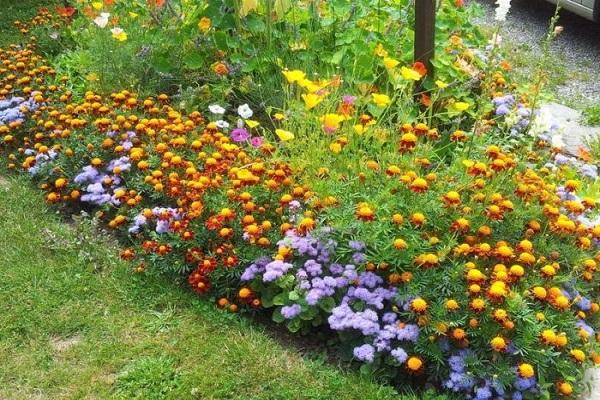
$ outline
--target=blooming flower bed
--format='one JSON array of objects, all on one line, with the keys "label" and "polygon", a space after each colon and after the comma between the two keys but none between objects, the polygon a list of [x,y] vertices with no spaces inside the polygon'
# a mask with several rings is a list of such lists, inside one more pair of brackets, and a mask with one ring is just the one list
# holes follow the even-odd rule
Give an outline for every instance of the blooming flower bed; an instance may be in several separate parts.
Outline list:
[{"label": "blooming flower bed", "polygon": [[[205,110],[186,113],[174,106],[166,93],[142,98],[127,89],[106,95],[88,91],[80,95],[68,89],[68,78],[56,77],[56,71],[37,54],[35,44],[0,50],[0,133],[9,168],[26,170],[46,193],[47,201],[92,209],[125,241],[122,257],[133,262],[137,272],[185,275],[193,291],[213,297],[217,305],[232,312],[265,309],[294,333],[325,329],[338,332],[341,345],[364,371],[404,382],[423,380],[467,398],[551,398],[575,395],[583,389],[579,381],[587,364],[598,361],[598,243],[600,231],[595,198],[585,195],[590,183],[597,179],[596,165],[560,152],[557,128],[530,108],[535,101],[510,81],[507,65],[499,60],[493,44],[469,64],[459,62],[468,48],[448,48],[457,60],[448,78],[460,73],[455,83],[430,78],[423,64],[402,62],[381,44],[372,46],[376,82],[366,90],[362,84],[345,82],[339,76],[310,78],[302,69],[280,69],[282,108],[270,110],[246,104],[211,103]],[[80,19],[104,30],[112,18],[101,3]],[[73,17],[42,12],[31,24],[44,26]],[[112,36],[116,43],[129,40],[124,28],[113,27]],[[210,30],[210,18],[198,16],[200,30]],[[414,82],[422,82],[424,91],[414,96]],[[476,79],[476,89],[466,89],[462,83]]]}]

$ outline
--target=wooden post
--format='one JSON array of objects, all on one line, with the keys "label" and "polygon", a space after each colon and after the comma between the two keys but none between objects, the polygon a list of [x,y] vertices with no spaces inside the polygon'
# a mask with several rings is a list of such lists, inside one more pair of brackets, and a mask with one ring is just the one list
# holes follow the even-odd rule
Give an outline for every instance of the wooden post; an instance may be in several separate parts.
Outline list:
[{"label": "wooden post", "polygon": [[420,61],[426,66],[430,77],[434,77],[434,68],[431,62],[435,52],[435,22],[436,0],[415,0],[415,36],[414,61]]}]

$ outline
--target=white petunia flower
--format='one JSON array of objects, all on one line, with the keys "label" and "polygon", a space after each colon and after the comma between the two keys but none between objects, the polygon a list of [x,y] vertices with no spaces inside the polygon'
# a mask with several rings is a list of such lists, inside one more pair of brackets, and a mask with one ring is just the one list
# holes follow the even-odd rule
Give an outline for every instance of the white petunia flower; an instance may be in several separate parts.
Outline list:
[{"label": "white petunia flower", "polygon": [[495,20],[498,21],[505,21],[511,6],[510,2],[512,1],[510,0],[496,0],[496,3],[497,7],[495,11]]},{"label": "white petunia flower", "polygon": [[237,111],[239,116],[245,119],[248,119],[252,117],[253,116],[253,112],[248,105],[249,104],[244,104],[240,106],[239,106]]},{"label": "white petunia flower", "polygon": [[218,127],[222,129],[226,129],[230,126],[229,123],[223,120],[219,120],[215,122]]},{"label": "white petunia flower", "polygon": [[109,21],[110,13],[109,13],[103,12],[105,13],[101,13],[98,17],[96,17],[93,21],[97,26],[101,28],[105,28],[107,25]]},{"label": "white petunia flower", "polygon": [[224,108],[217,104],[213,104],[208,107],[211,113],[220,115],[224,114],[226,110]]}]

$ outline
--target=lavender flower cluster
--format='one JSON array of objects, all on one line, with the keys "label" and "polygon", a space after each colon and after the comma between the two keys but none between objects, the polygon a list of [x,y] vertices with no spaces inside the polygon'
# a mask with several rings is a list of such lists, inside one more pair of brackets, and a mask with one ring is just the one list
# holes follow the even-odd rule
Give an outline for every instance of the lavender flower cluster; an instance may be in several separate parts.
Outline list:
[{"label": "lavender flower cluster", "polygon": [[0,100],[0,125],[7,125],[12,122],[23,122],[25,118],[25,113],[28,111],[35,111],[40,105],[31,98],[26,100],[24,97],[12,97],[5,100]]},{"label": "lavender flower cluster", "polygon": [[521,103],[517,103],[515,97],[509,94],[510,95],[500,96],[493,99],[493,103],[496,108],[495,112],[497,116],[504,116],[510,128],[511,135],[516,136],[529,127],[532,117],[532,110]]},{"label": "lavender flower cluster", "polygon": [[517,400],[522,400],[527,392],[532,395],[539,394],[539,388],[535,377],[525,378],[520,377],[515,368],[515,378],[512,388],[504,388],[497,380],[477,377],[475,373],[468,371],[466,359],[474,354],[469,350],[460,350],[453,353],[448,359],[448,364],[450,371],[448,378],[442,383],[443,387],[456,393],[461,393],[466,399],[483,400],[502,400],[506,399]]},{"label": "lavender flower cluster", "polygon": [[351,331],[363,336],[363,344],[354,348],[353,353],[356,359],[369,363],[373,361],[378,353],[387,354],[400,365],[408,359],[407,351],[400,346],[401,342],[413,343],[417,341],[420,331],[418,325],[399,322],[397,314],[392,311],[392,306],[396,306],[396,289],[386,284],[381,277],[371,272],[359,272],[358,266],[366,261],[365,244],[358,241],[348,241],[347,248],[352,251],[347,264],[332,261],[340,245],[330,237],[331,229],[324,228],[314,234],[300,236],[294,231],[288,231],[285,238],[278,243],[279,247],[291,248],[296,256],[294,263],[262,257],[246,268],[241,277],[241,281],[251,281],[259,278],[263,283],[270,283],[285,276],[293,275],[298,300],[284,306],[280,310],[284,319],[289,320],[296,318],[305,310],[318,306],[323,299],[333,299],[336,305],[330,312],[327,320],[330,328],[336,331]]},{"label": "lavender flower cluster", "polygon": [[[152,210],[152,215],[157,218],[154,230],[155,232],[160,234],[172,232],[171,227],[171,223],[177,220],[181,220],[183,216],[176,208],[154,207]],[[148,218],[142,214],[138,214],[134,219],[133,223],[129,226],[128,231],[131,234],[138,234],[143,226],[145,226],[148,222]]]},{"label": "lavender flower cluster", "polygon": [[51,149],[46,153],[38,153],[33,149],[27,149],[24,154],[28,156],[35,156],[35,163],[32,167],[28,168],[27,172],[33,176],[39,173],[40,169],[41,169],[47,164],[51,161],[55,159],[58,154],[55,150]]},{"label": "lavender flower cluster", "polygon": [[[129,157],[123,156],[118,158],[111,160],[104,169],[100,169],[91,165],[85,166],[78,175],[74,178],[74,182],[83,185],[87,185],[83,189],[84,194],[81,197],[81,201],[97,205],[111,204],[117,206],[122,202],[114,195],[117,190],[121,189],[122,179],[115,171],[118,170],[122,173],[131,169],[131,163]],[[135,132],[127,132],[127,139],[122,140],[120,144],[125,150],[129,150],[133,146],[130,140],[136,136]],[[116,136],[116,132],[107,132],[107,136],[112,138]]]}]

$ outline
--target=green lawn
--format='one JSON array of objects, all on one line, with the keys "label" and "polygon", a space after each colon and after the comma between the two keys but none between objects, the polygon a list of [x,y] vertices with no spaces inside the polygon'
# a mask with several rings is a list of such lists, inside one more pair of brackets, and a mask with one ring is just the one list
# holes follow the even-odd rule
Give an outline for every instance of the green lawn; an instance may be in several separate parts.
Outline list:
[{"label": "green lawn", "polygon": [[0,180],[0,242],[3,246],[0,259],[0,399],[104,399],[108,398],[143,399],[397,399],[398,395],[389,387],[378,385],[352,372],[347,373],[324,362],[302,357],[294,350],[286,350],[260,327],[241,317],[223,312],[169,280],[134,274],[130,266],[119,261],[114,243],[87,220],[71,223],[62,222],[53,210],[45,206],[41,194],[23,177],[10,177]]}]

